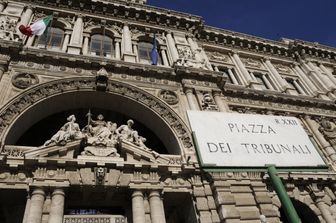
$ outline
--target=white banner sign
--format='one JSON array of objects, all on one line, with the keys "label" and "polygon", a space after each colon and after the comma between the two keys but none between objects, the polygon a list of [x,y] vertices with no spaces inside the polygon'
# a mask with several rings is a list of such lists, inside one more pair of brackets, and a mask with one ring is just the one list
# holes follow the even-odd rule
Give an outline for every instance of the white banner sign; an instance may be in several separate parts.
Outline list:
[{"label": "white banner sign", "polygon": [[204,167],[205,166],[236,167],[262,167],[273,164],[280,167],[310,167],[325,166],[324,162],[301,125],[299,120],[293,117],[243,114],[196,111],[187,111],[190,124],[198,145],[199,155]]}]

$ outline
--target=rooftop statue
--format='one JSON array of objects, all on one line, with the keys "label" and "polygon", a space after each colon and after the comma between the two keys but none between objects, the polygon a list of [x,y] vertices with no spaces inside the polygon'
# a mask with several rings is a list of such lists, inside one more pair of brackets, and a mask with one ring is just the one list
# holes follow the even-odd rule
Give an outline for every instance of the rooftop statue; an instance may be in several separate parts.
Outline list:
[{"label": "rooftop statue", "polygon": [[90,111],[87,113],[88,121],[87,125],[81,130],[79,126],[75,121],[76,121],[75,115],[71,115],[67,118],[68,122],[64,125],[61,128],[51,139],[46,141],[43,146],[50,146],[54,145],[63,146],[67,144],[68,142],[80,139],[85,139],[85,147],[82,155],[98,156],[107,157],[107,156],[114,157],[118,157],[120,156],[117,151],[117,147],[120,141],[125,141],[134,144],[134,145],[146,150],[150,150],[145,144],[146,140],[147,139],[139,135],[137,131],[133,129],[134,120],[128,120],[126,125],[122,125],[118,128],[117,124],[110,121],[105,121],[103,115],[101,114],[98,115],[96,120],[92,119],[92,115]]}]

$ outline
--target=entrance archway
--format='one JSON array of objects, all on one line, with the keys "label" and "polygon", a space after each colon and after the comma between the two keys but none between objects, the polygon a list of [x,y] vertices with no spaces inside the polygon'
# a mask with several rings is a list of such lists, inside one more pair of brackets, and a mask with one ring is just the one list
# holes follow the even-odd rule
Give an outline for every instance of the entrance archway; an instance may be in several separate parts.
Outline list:
[{"label": "entrance archway", "polygon": [[187,151],[192,152],[193,148],[191,140],[190,131],[186,125],[172,109],[165,103],[156,97],[143,90],[131,85],[116,81],[109,80],[106,92],[96,91],[95,77],[81,77],[58,80],[42,84],[28,90],[19,95],[8,103],[0,112],[0,132],[2,144],[14,144],[23,133],[37,122],[53,114],[73,109],[90,108],[95,107],[95,108],[108,110],[126,114],[131,118],[135,119],[153,131],[163,143],[170,154],[180,154]]},{"label": "entrance archway", "polygon": [[[316,223],[320,223],[320,221],[315,213],[305,204],[297,200],[293,199],[291,199],[292,203],[293,203],[294,207],[298,214],[302,222]],[[290,223],[287,219],[284,212],[283,208],[281,206],[280,211],[280,220],[284,223]]]}]

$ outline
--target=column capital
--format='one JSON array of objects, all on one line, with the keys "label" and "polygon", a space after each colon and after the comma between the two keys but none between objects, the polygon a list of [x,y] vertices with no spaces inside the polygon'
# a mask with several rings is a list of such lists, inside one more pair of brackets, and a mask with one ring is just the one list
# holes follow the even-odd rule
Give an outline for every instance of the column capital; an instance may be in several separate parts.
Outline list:
[{"label": "column capital", "polygon": [[52,196],[56,195],[60,195],[65,196],[65,193],[63,188],[55,188],[52,193]]},{"label": "column capital", "polygon": [[184,90],[184,91],[186,94],[190,93],[194,93],[194,89],[189,87],[185,87]]},{"label": "column capital", "polygon": [[149,198],[154,197],[161,197],[161,192],[160,192],[156,190],[153,190],[149,192]]},{"label": "column capital", "polygon": [[213,90],[212,93],[214,97],[221,96],[222,96],[222,92],[219,90]]},{"label": "column capital", "polygon": [[32,197],[34,195],[41,195],[45,196],[45,192],[43,188],[37,187],[36,189],[35,187],[31,193]]},{"label": "column capital", "polygon": [[133,190],[132,197],[132,198],[135,197],[144,197],[143,192],[139,190],[135,190],[134,192]]}]

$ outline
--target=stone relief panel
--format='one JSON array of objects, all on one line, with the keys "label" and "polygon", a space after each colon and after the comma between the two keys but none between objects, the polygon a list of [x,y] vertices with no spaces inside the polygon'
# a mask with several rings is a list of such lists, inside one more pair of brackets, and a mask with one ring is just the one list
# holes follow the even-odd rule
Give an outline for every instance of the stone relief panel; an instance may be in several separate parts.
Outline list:
[{"label": "stone relief panel", "polygon": [[200,54],[202,50],[200,48],[193,52],[189,46],[179,45],[181,46],[177,46],[177,50],[179,55],[179,59],[176,62],[177,65],[182,66],[194,68],[198,69],[202,69],[211,70],[210,65],[206,61],[204,58],[197,60],[197,55],[199,55]]},{"label": "stone relief panel", "polygon": [[336,127],[335,123],[332,122],[325,119],[322,119],[322,121],[320,123],[319,131],[321,132],[334,148],[336,148]]},{"label": "stone relief panel", "polygon": [[174,105],[178,103],[179,101],[177,94],[173,91],[167,90],[162,89],[164,90],[160,90],[158,94],[159,98],[160,98],[164,101],[170,105]]},{"label": "stone relief panel", "polygon": [[242,62],[246,65],[244,66],[250,67],[262,69],[264,69],[264,67],[261,62],[260,60],[249,58],[241,58]]},{"label": "stone relief panel", "polygon": [[282,64],[274,64],[274,66],[277,70],[278,72],[283,73],[288,73],[286,74],[291,73],[291,71],[290,67],[287,66]]},{"label": "stone relief panel", "polygon": [[20,40],[19,39],[18,34],[17,36],[16,31],[15,29],[18,21],[17,18],[12,18],[6,15],[2,15],[1,17],[0,15],[0,39],[16,41]]},{"label": "stone relief panel", "polygon": [[25,73],[21,73],[14,75],[12,79],[12,84],[16,87],[20,89],[25,89],[34,85],[38,84],[39,82],[39,80],[37,76],[33,74]]},{"label": "stone relief panel", "polygon": [[215,102],[212,96],[209,92],[203,92],[202,94],[203,98],[201,102],[201,103],[202,110],[214,111],[218,111],[218,107]]},{"label": "stone relief panel", "polygon": [[223,54],[215,51],[216,52],[208,52],[210,51],[206,52],[206,53],[208,56],[210,60],[219,62],[223,62],[232,63],[228,55]]}]

